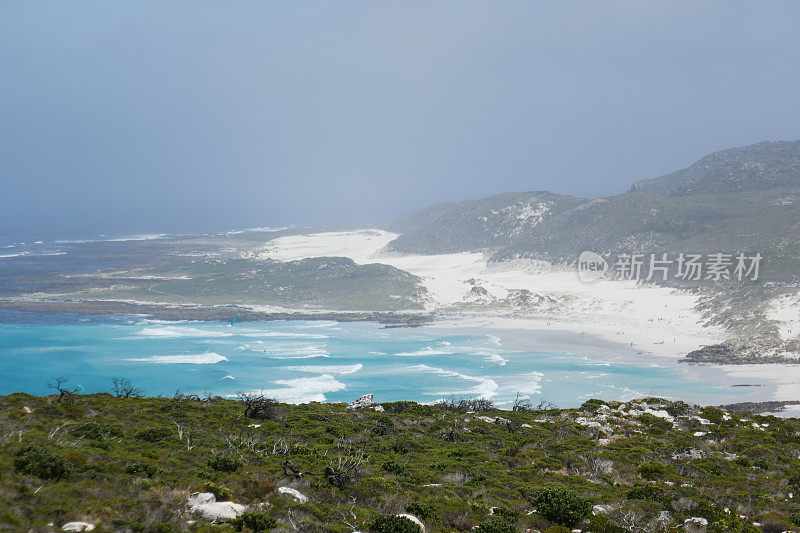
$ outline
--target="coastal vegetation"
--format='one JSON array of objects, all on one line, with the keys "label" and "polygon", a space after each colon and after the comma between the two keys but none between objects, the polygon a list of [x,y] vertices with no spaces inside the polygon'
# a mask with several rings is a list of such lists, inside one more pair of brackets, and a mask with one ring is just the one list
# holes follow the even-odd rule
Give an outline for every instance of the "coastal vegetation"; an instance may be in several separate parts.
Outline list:
[{"label": "coastal vegetation", "polygon": [[[800,421],[648,398],[624,402],[587,401],[579,409],[557,409],[550,405],[518,401],[514,411],[499,410],[488,401],[450,400],[432,405],[403,402],[375,404],[363,400],[355,410],[342,403],[289,405],[245,393],[237,399],[211,396],[127,397],[117,389],[117,394],[31,396],[17,393],[0,398],[0,524],[3,530],[49,531],[75,521],[94,525],[96,531],[419,531],[419,522],[429,531],[507,532],[533,530],[555,533],[577,528],[592,532],[673,531],[691,518],[707,520],[709,531],[782,531],[797,528],[800,506],[794,499],[800,488]],[[208,513],[215,505],[237,510],[228,518]],[[213,501],[205,507],[196,502],[203,498]]]}]

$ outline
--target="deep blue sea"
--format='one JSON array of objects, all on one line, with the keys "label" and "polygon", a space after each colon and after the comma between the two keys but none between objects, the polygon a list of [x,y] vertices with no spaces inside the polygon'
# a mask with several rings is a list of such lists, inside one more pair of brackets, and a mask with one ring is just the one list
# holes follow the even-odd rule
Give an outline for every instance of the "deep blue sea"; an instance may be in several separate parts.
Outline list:
[{"label": "deep blue sea", "polygon": [[652,395],[711,405],[749,392],[689,378],[693,375],[681,367],[625,364],[600,355],[506,350],[496,336],[451,334],[432,328],[388,328],[368,322],[343,323],[316,321],[238,322],[167,322],[138,317],[102,317],[2,312],[0,319],[0,394],[19,392],[48,394],[47,382],[54,376],[65,376],[85,393],[108,391],[113,377],[129,378],[148,395],[172,395],[177,389],[184,393],[234,395],[241,390],[258,390],[287,402],[328,401],[350,401],[362,394],[374,392],[376,401],[412,400],[429,403],[445,397],[487,397],[507,407],[518,392],[535,402],[545,398],[561,407],[573,407],[592,397],[621,400]]}]

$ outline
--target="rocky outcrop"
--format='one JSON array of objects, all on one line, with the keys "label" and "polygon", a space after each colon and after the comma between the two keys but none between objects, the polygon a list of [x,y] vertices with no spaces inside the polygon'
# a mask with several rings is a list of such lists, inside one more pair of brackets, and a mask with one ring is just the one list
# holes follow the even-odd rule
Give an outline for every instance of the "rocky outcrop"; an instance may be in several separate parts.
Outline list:
[{"label": "rocky outcrop", "polygon": [[348,403],[347,409],[349,410],[365,408],[373,407],[374,401],[373,403],[374,396],[372,393],[361,396],[357,399],[349,404]]},{"label": "rocky outcrop", "polygon": [[708,523],[707,519],[699,517],[692,517],[684,520],[684,530],[688,533],[706,533],[707,531]]},{"label": "rocky outcrop", "polygon": [[293,488],[284,486],[278,488],[277,491],[279,494],[288,496],[292,498],[296,501],[300,503],[306,503],[310,500],[307,496],[301,493],[297,490]]},{"label": "rocky outcrop", "polygon": [[737,339],[729,340],[719,344],[708,345],[688,353],[681,361],[691,363],[729,364],[796,364],[800,363],[800,339],[785,340],[770,338],[758,338],[754,340],[745,340]]},{"label": "rocky outcrop", "polygon": [[95,525],[85,522],[77,521],[64,523],[60,530],[67,532],[86,532],[95,530]]},{"label": "rocky outcrop", "polygon": [[188,505],[191,513],[207,521],[214,523],[223,523],[234,519],[243,514],[246,506],[229,501],[221,502],[217,502],[213,493],[192,493],[188,499]]}]

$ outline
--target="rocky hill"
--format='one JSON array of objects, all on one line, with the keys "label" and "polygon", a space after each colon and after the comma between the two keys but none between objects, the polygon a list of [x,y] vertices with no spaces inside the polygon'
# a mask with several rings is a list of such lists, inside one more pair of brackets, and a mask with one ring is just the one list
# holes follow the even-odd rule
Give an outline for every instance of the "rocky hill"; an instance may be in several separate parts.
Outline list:
[{"label": "rocky hill", "polygon": [[624,194],[601,198],[578,198],[543,192],[509,193],[476,200],[438,205],[390,222],[389,228],[402,234],[390,247],[399,252],[431,253],[452,252],[481,249],[492,253],[495,261],[523,257],[570,263],[585,249],[612,256],[622,253],[687,252],[761,252],[764,256],[762,279],[767,281],[796,282],[800,271],[800,242],[797,238],[800,227],[800,141],[787,142],[766,142],[742,148],[735,148],[706,156],[690,167],[666,176],[637,182]]},{"label": "rocky hill", "polygon": [[696,194],[711,194],[723,192],[737,192],[800,187],[800,141],[785,141],[781,142],[764,142],[744,147],[732,148],[705,156],[690,167],[668,175],[639,181],[633,184],[630,191],[670,196],[684,196]]}]

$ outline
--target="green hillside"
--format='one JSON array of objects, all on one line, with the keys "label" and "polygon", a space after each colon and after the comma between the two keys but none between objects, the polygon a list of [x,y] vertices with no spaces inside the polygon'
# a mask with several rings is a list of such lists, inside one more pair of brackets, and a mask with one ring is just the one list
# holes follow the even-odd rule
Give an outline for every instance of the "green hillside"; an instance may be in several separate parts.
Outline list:
[{"label": "green hillside", "polygon": [[491,252],[496,261],[522,257],[572,263],[583,250],[590,250],[612,257],[620,253],[711,252],[761,252],[764,257],[762,281],[797,282],[800,278],[800,242],[797,238],[800,228],[800,141],[765,143],[718,152],[702,159],[687,169],[663,177],[637,182],[628,193],[609,197],[582,199],[543,192],[511,193],[458,203],[436,206],[393,221],[388,227],[403,234],[390,246],[400,252],[432,253],[453,252],[481,249]]},{"label": "green hillside", "polygon": [[[123,398],[107,395],[43,397],[16,394],[0,398],[0,529],[11,531],[50,531],[68,522],[82,521],[96,526],[95,531],[222,531],[247,530],[338,531],[418,531],[417,526],[394,515],[413,514],[431,531],[509,532],[531,530],[562,532],[574,527],[593,532],[675,531],[691,516],[707,520],[711,531],[771,531],[798,530],[800,506],[792,497],[800,491],[800,420],[728,412],[656,399],[607,403],[591,400],[578,409],[562,410],[522,403],[516,411],[499,411],[486,402],[453,402],[432,406],[401,402],[348,410],[344,404],[285,405],[268,402],[246,408],[241,401],[209,397]],[[187,499],[194,492],[209,493],[224,506],[243,505],[247,513],[224,524],[212,525]]]}]

